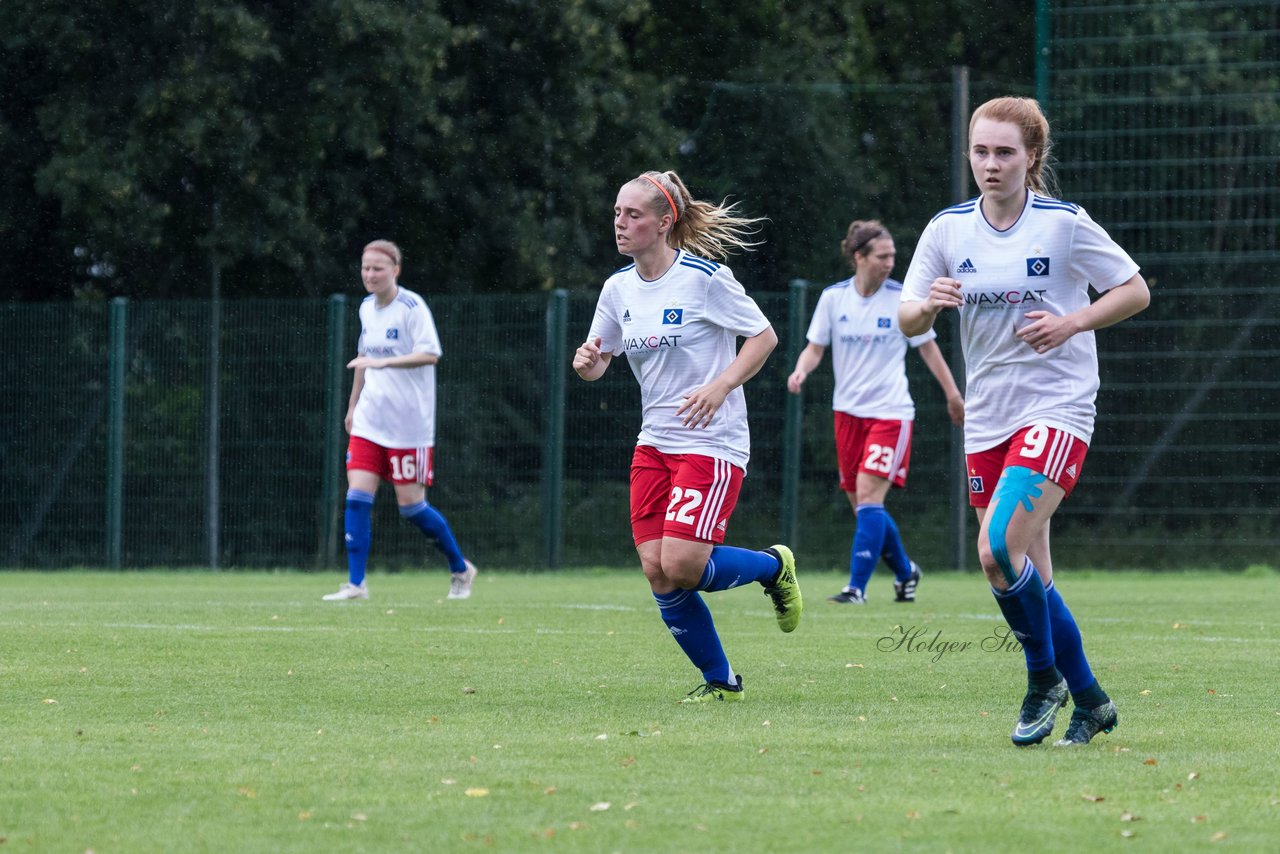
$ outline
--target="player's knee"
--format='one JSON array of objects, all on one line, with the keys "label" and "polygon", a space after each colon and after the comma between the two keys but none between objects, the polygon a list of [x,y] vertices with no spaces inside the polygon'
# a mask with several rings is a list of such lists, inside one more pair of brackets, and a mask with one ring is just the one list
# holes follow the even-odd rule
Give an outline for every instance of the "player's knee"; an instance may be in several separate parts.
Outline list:
[{"label": "player's knee", "polygon": [[1008,551],[1005,528],[1007,523],[995,518],[991,523],[993,527],[986,527],[980,532],[977,545],[980,564],[989,583],[997,589],[1006,589],[1015,577],[1011,556]]},{"label": "player's knee", "polygon": [[700,564],[685,558],[669,558],[664,556],[662,563],[662,571],[669,582],[682,589],[693,589],[697,587],[701,580],[706,566],[705,561]]}]

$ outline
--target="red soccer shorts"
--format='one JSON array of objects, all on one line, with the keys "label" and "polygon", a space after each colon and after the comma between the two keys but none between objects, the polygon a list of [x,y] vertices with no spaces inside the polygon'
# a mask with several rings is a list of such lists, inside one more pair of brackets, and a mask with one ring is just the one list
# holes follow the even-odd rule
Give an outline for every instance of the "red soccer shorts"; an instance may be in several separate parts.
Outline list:
[{"label": "red soccer shorts", "polygon": [[697,454],[665,454],[650,446],[636,446],[630,473],[631,520],[635,545],[664,537],[668,537],[701,542],[722,543],[725,538],[727,523],[736,505],[745,471],[721,459]]},{"label": "red soccer shorts", "polygon": [[389,449],[358,436],[351,436],[346,457],[346,467],[348,471],[355,470],[369,471],[394,484],[407,484],[414,483],[431,486],[433,482],[434,447],[411,449]]},{"label": "red soccer shorts", "polygon": [[908,472],[913,428],[913,421],[863,418],[836,411],[834,425],[840,483],[840,488],[847,492],[856,492],[857,473],[863,472],[888,480],[896,487],[905,487]]},{"label": "red soccer shorts", "polygon": [[1066,497],[1070,495],[1079,479],[1088,448],[1085,442],[1071,433],[1041,424],[1034,424],[1018,431],[1005,441],[991,448],[966,456],[969,478],[970,505],[974,507],[988,507],[1001,473],[1008,467],[1021,466],[1042,474],[1063,489]]}]

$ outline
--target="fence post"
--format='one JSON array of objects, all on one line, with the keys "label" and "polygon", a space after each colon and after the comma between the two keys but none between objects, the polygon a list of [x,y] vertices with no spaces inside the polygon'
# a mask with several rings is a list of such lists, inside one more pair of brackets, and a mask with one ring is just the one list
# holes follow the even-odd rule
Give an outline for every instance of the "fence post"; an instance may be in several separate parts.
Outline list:
[{"label": "fence post", "polygon": [[322,483],[320,493],[320,533],[316,557],[316,568],[326,568],[338,552],[338,543],[341,472],[338,465],[344,416],[344,403],[341,396],[344,386],[346,354],[346,324],[347,296],[339,293],[331,295],[327,302],[327,339],[325,371]]},{"label": "fence post", "polygon": [[[953,560],[956,570],[965,571],[968,548],[967,522],[969,518],[967,474],[965,462],[963,429],[950,425],[949,482],[952,501],[951,533]],[[952,74],[953,89],[952,96],[952,203],[960,203],[968,197],[969,167],[967,151],[969,88],[969,70],[967,66],[954,66]],[[958,387],[963,395],[967,381],[961,339],[960,315],[958,311],[948,311],[949,352],[948,362]]]},{"label": "fence post", "polygon": [[[794,549],[798,547],[798,527],[802,450],[803,396],[788,393],[786,397],[784,419],[781,524],[780,539]],[[797,279],[789,283],[787,367],[794,365],[805,345],[805,325],[807,318],[807,280]]]},{"label": "fence post", "polygon": [[1051,68],[1050,61],[1051,15],[1051,0],[1035,0],[1034,14],[1035,20],[1035,97],[1044,112],[1049,115],[1049,84]]},{"label": "fence post", "polygon": [[107,475],[105,536],[107,563],[112,570],[120,570],[122,561],[123,475],[124,463],[125,381],[127,314],[127,298],[117,297],[110,300],[109,311],[108,397],[108,414],[106,451]]},{"label": "fence post", "polygon": [[546,318],[546,378],[547,400],[542,474],[543,488],[545,561],[548,567],[554,569],[559,567],[562,559],[563,539],[562,516],[564,485],[565,395],[565,374],[564,351],[568,322],[568,290],[557,289],[552,292],[548,302]]}]

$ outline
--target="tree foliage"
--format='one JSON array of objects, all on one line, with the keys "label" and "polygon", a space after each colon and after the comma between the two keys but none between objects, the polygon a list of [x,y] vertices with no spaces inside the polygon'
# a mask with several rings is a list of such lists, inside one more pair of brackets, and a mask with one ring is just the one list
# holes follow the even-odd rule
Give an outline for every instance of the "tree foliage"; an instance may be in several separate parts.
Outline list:
[{"label": "tree foliage", "polygon": [[[942,82],[954,62],[981,64],[987,76],[1026,83],[1032,22],[1025,3],[928,0],[909,5],[863,2],[678,3],[673,0],[494,0],[264,2],[260,0],[107,0],[88,4],[57,0],[7,0],[0,30],[0,82],[6,94],[0,120],[0,151],[9,167],[0,180],[1,275],[9,299],[207,296],[217,269],[223,295],[312,296],[351,287],[360,246],[377,236],[397,240],[406,251],[405,281],[431,291],[520,291],[554,287],[593,288],[617,260],[610,238],[610,211],[616,186],[646,168],[677,168],[699,196],[735,195],[751,214],[771,217],[770,246],[746,270],[771,284],[831,264],[840,229],[854,216],[895,213],[883,171],[895,166],[866,152],[910,142],[860,129],[859,101],[847,94],[868,83]],[[921,180],[936,184],[947,166],[926,162]],[[901,104],[898,113],[917,114],[923,102]],[[849,168],[832,176],[830,165],[847,159]]]}]

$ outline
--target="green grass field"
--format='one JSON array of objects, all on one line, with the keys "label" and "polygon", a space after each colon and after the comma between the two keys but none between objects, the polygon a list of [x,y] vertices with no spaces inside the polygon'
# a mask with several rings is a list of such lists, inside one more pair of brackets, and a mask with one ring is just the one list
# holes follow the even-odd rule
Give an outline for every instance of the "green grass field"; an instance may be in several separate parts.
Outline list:
[{"label": "green grass field", "polygon": [[733,666],[745,676],[746,702],[688,707],[675,702],[700,681],[665,631],[639,571],[541,574],[482,573],[471,601],[446,601],[446,574],[372,575],[370,602],[321,603],[340,577],[297,573],[4,573],[0,582],[0,661],[4,730],[0,753],[0,851],[770,851],[1274,850],[1280,835],[1279,575],[1064,573],[1058,582],[1081,623],[1094,668],[1120,708],[1120,727],[1083,749],[1013,748],[1008,738],[1025,679],[1021,652],[991,639],[1003,623],[977,575],[927,574],[916,605],[895,605],[883,569],[873,580],[869,605],[843,608],[824,601],[844,580],[833,573],[804,573],[807,610],[797,633],[778,633],[766,598],[753,587],[708,596]]}]

